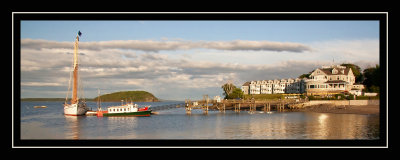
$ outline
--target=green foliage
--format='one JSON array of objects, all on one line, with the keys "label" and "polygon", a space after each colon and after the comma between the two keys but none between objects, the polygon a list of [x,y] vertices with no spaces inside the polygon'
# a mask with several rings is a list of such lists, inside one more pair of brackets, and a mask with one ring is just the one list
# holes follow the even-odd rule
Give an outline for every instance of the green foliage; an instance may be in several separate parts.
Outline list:
[{"label": "green foliage", "polygon": [[380,66],[378,65],[375,66],[377,67],[371,67],[364,70],[364,80],[363,84],[366,86],[365,89],[366,92],[374,92],[379,93],[380,79]]},{"label": "green foliage", "polygon": [[225,99],[228,99],[230,94],[236,89],[236,85],[235,87],[232,83],[227,83],[222,86],[221,87],[224,91],[223,95],[225,96]]},{"label": "green foliage", "polygon": [[277,100],[278,99],[282,99],[283,95],[282,97],[282,94],[256,94],[254,95],[244,95],[245,100],[246,99],[250,99],[254,98],[256,100],[269,100],[273,99]]},{"label": "green foliage", "polygon": [[338,100],[343,100],[345,97],[345,95],[343,94],[335,94],[335,98]]},{"label": "green foliage", "polygon": [[359,100],[379,100],[380,99],[379,94],[376,96],[357,96],[356,99]]},{"label": "green foliage", "polygon": [[[113,101],[114,102],[123,100],[125,101],[142,102],[152,102],[159,101],[154,95],[148,92],[144,91],[123,91],[119,92],[116,92],[108,94],[102,95],[100,97],[101,101],[105,102],[109,101]],[[93,100],[97,101],[98,97],[97,97]]]},{"label": "green foliage", "polygon": [[348,95],[346,95],[348,96],[344,98],[347,100],[354,100],[354,95],[350,94]]},{"label": "green foliage", "polygon": [[227,96],[226,99],[234,99],[239,98],[243,99],[244,97],[244,95],[241,89],[240,88],[236,88],[235,86],[235,88],[232,92],[232,93]]},{"label": "green foliage", "polygon": [[303,74],[298,77],[299,78],[309,78],[307,79],[311,78],[309,76],[312,74],[310,73],[306,74]]}]

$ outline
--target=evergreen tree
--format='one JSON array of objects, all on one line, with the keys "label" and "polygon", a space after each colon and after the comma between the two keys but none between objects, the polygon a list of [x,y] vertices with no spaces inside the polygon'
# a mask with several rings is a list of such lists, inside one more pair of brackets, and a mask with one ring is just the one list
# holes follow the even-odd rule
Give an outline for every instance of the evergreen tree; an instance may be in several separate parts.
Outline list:
[{"label": "evergreen tree", "polygon": [[363,72],[364,76],[364,80],[363,83],[366,87],[366,91],[369,92],[379,92],[380,82],[380,67],[378,64],[374,67],[371,67],[366,69],[365,68]]}]

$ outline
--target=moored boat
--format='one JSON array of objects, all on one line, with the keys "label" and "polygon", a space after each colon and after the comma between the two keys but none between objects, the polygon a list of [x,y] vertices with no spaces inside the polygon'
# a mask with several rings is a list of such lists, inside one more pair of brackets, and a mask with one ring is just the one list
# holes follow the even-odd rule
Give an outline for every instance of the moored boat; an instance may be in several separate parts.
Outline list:
[{"label": "moored boat", "polygon": [[34,108],[47,108],[47,106],[34,106]]},{"label": "moored boat", "polygon": [[[81,36],[81,32],[79,31],[75,41],[74,48],[73,70],[73,78],[72,98],[70,104],[67,103],[68,95],[68,93],[64,104],[64,114],[67,115],[78,116],[83,115],[87,112],[88,108],[87,108],[85,99],[82,99],[78,98],[78,80],[79,82],[78,76],[79,72],[78,67],[78,47],[79,37]],[[68,92],[69,92],[70,87],[70,83],[69,84]],[[70,81],[71,83],[71,78],[72,76],[70,76]],[[83,87],[79,87],[80,89]]]},{"label": "moored boat", "polygon": [[98,116],[100,116],[101,113],[102,115],[103,116],[150,116],[152,110],[149,109],[150,106],[147,106],[143,108],[138,108],[138,106],[137,104],[129,103],[124,105],[118,106],[107,107],[107,111],[98,112]]}]

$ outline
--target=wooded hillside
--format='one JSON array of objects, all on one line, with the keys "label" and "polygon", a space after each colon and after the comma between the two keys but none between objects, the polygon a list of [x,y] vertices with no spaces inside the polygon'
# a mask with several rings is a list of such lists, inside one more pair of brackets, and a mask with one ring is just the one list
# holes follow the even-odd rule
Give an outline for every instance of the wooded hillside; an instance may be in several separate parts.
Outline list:
[{"label": "wooded hillside", "polygon": [[[116,92],[108,94],[102,95],[100,97],[101,101],[104,102],[114,102],[124,100],[124,101],[143,102],[158,102],[159,100],[152,94],[148,92],[144,91],[122,91],[120,92]],[[97,98],[99,97],[95,97],[94,100],[97,101]]]}]

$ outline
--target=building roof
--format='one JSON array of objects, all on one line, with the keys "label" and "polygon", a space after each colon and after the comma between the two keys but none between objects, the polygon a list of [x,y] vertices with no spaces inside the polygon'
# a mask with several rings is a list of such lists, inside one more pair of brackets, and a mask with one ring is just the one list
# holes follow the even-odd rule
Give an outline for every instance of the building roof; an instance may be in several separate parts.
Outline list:
[{"label": "building roof", "polygon": [[250,84],[250,82],[246,82],[241,86],[249,86]]},{"label": "building roof", "polygon": [[[320,68],[319,70],[323,71],[325,74],[330,75],[348,75],[348,74],[350,70],[350,68],[344,68],[346,69],[339,68],[335,68],[336,67],[332,68]],[[338,70],[338,73],[337,74],[333,74],[332,71],[334,69]],[[341,72],[344,71],[344,73]]]}]

